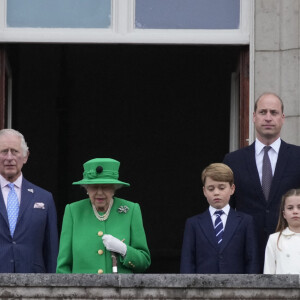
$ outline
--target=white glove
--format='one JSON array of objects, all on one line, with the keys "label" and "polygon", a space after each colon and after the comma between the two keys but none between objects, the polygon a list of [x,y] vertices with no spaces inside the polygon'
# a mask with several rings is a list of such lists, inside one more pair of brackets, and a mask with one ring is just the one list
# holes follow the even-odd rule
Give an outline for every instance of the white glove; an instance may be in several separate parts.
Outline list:
[{"label": "white glove", "polygon": [[127,251],[127,247],[126,244],[121,241],[113,236],[109,234],[105,234],[102,238],[104,246],[105,246],[107,250],[115,252],[120,254],[123,256],[125,256]]}]

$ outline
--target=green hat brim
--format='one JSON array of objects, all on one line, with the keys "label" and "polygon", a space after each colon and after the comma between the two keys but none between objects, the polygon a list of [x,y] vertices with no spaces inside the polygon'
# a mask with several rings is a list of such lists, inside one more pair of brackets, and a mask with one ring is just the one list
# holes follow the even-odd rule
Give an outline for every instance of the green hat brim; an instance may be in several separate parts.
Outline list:
[{"label": "green hat brim", "polygon": [[83,179],[79,181],[71,183],[74,185],[78,185],[93,184],[120,184],[124,186],[130,186],[130,184],[128,183],[113,179],[96,178],[94,179]]}]

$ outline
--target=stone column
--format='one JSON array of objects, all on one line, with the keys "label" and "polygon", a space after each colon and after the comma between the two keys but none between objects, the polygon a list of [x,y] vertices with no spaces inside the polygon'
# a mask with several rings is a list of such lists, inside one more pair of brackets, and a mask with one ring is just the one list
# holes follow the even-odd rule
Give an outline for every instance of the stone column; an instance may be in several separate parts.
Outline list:
[{"label": "stone column", "polygon": [[[299,32],[300,25],[299,12],[300,0],[255,0],[254,28],[254,95],[255,99],[263,92],[268,91],[277,93],[283,100],[285,107],[284,111],[286,118],[282,131],[282,138],[287,142],[300,145],[300,134],[299,107],[300,99],[299,60],[300,56],[299,45]],[[251,106],[250,111],[254,111]]]}]

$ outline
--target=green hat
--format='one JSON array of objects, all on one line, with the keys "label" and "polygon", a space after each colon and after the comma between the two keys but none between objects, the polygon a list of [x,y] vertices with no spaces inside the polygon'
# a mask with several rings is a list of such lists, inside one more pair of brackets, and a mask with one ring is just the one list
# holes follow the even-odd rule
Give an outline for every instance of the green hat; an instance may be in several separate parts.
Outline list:
[{"label": "green hat", "polygon": [[118,180],[119,176],[119,170],[120,162],[116,160],[109,158],[96,158],[86,162],[83,166],[84,168],[83,179],[79,181],[73,183],[74,185],[79,184],[77,185],[84,184],[118,184],[126,186],[130,186],[130,184],[123,182]]}]

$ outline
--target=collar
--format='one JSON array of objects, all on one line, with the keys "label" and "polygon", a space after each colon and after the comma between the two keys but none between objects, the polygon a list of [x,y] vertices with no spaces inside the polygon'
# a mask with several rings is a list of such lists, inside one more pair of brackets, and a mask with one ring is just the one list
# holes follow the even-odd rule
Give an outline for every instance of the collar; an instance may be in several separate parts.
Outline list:
[{"label": "collar", "polygon": [[[21,174],[14,183],[14,185],[20,189],[21,189],[23,176],[22,177],[22,172]],[[10,183],[12,183],[8,181],[1,175],[0,174],[0,179],[1,189],[6,186]]]},{"label": "collar", "polygon": [[209,211],[211,216],[213,216],[215,212],[216,211],[223,210],[223,211],[226,215],[227,216],[228,216],[230,208],[230,206],[228,203],[226,206],[220,209],[217,209],[211,206],[209,206]]},{"label": "collar", "polygon": [[[259,155],[263,149],[266,145],[261,142],[256,138],[255,145],[255,149],[256,155]],[[278,154],[279,152],[280,147],[281,143],[281,141],[280,136],[278,139],[271,144],[270,145],[273,150]]]},{"label": "collar", "polygon": [[282,235],[287,236],[291,236],[296,234],[300,234],[298,233],[294,232],[289,229],[289,227],[287,227],[282,231]]}]

